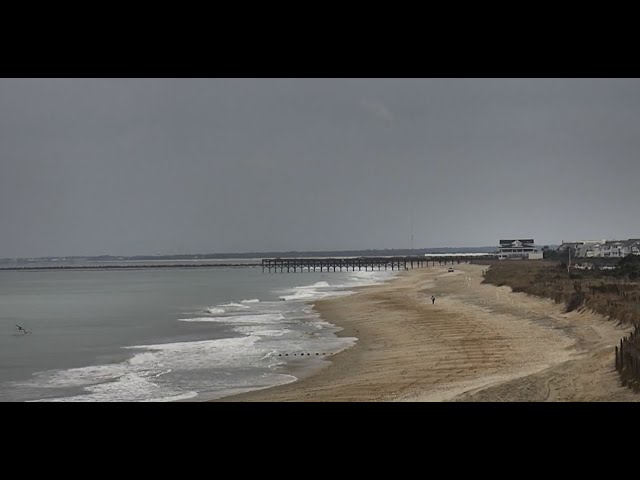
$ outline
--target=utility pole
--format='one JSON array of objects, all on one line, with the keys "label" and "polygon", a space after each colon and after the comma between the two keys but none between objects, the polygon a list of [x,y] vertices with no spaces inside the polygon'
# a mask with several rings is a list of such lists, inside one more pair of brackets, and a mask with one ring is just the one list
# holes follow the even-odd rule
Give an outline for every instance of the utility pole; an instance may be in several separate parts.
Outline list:
[{"label": "utility pole", "polygon": [[567,271],[569,275],[570,272],[571,262],[571,248],[569,245],[568,249],[569,253],[569,259],[567,267]]}]

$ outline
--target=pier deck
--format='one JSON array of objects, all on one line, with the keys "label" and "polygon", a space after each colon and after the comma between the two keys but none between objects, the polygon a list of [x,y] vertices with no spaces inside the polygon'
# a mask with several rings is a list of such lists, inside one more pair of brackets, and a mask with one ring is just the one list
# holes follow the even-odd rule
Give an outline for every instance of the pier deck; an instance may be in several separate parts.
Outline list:
[{"label": "pier deck", "polygon": [[270,272],[287,272],[318,271],[339,271],[372,270],[404,270],[428,266],[429,263],[443,265],[458,263],[465,263],[469,261],[469,257],[451,255],[445,257],[439,256],[435,257],[423,256],[369,257],[323,258],[270,258],[262,260],[262,270]]}]

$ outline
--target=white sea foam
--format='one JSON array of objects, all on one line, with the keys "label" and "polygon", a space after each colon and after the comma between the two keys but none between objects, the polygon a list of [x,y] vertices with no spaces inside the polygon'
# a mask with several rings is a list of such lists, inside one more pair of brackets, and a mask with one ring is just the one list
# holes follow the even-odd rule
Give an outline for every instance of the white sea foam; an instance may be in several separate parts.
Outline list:
[{"label": "white sea foam", "polygon": [[349,272],[348,281],[351,286],[361,286],[377,284],[391,280],[397,276],[397,271],[357,271],[355,272]]},{"label": "white sea foam", "polygon": [[224,318],[216,317],[198,317],[194,318],[188,318],[178,319],[178,321],[183,322],[219,322],[217,323],[226,321],[225,320]]},{"label": "white sea foam", "polygon": [[327,292],[323,292],[315,290],[302,289],[289,295],[284,295],[280,296],[281,299],[287,301],[304,301],[317,300],[325,298],[350,295],[356,292],[342,290],[342,291]]},{"label": "white sea foam", "polygon": [[225,309],[224,308],[216,307],[211,307],[206,309],[208,313],[216,315],[223,314],[225,313]]},{"label": "white sea foam", "polygon": [[[272,371],[293,358],[295,353],[309,352],[305,358],[317,358],[314,353],[335,353],[355,343],[356,338],[341,338],[322,334],[321,329],[333,327],[325,321],[297,320],[292,328],[281,328],[282,322],[291,322],[282,313],[260,315],[245,315],[233,317],[202,317],[201,321],[232,321],[237,325],[233,330],[243,335],[242,337],[187,342],[130,346],[125,349],[134,351],[133,357],[125,362],[57,371],[40,372],[23,385],[30,383],[34,386],[56,389],[66,387],[81,387],[85,393],[80,395],[45,399],[44,401],[175,401],[193,398],[197,391],[205,391],[217,398],[241,390],[251,390],[293,381],[294,377]],[[237,375],[230,373],[238,370],[247,372],[247,368],[265,369],[271,373]],[[185,376],[193,377],[194,372],[203,372],[197,382],[184,380]],[[303,314],[311,314],[310,306],[297,310]],[[286,361],[284,353],[291,353]]]},{"label": "white sea foam", "polygon": [[261,337],[282,337],[292,333],[292,330],[284,328],[276,329],[270,327],[270,326],[253,325],[251,326],[242,326],[236,327],[232,330],[247,335],[257,335]]},{"label": "white sea foam", "polygon": [[[140,351],[126,362],[70,369],[41,372],[28,381],[18,383],[23,386],[32,386],[56,388],[67,387],[83,387],[85,394],[44,400],[47,401],[170,401],[194,397],[193,389],[185,390],[176,385],[161,380],[163,376],[176,372],[207,371],[211,369],[223,369],[244,368],[251,366],[269,368],[279,362],[267,354],[274,352],[273,346],[259,344],[260,336],[248,335],[243,337],[189,342],[178,342],[165,344],[139,345],[124,348]],[[233,381],[223,384],[233,387]],[[265,386],[269,385],[269,381],[264,381]],[[239,379],[241,383],[248,380]]]},{"label": "white sea foam", "polygon": [[197,392],[193,391],[183,391],[163,385],[159,385],[135,373],[129,373],[119,377],[114,381],[85,386],[86,394],[72,396],[38,400],[40,402],[48,401],[53,402],[99,402],[119,400],[124,401],[155,402],[166,402],[184,400],[197,396]]},{"label": "white sea foam", "polygon": [[128,360],[126,361],[131,365],[143,365],[153,361],[156,358],[154,353],[150,352],[146,352],[148,353],[143,353],[136,355]]},{"label": "white sea foam", "polygon": [[202,317],[179,319],[179,321],[186,322],[209,322],[218,323],[241,324],[270,324],[279,322],[285,318],[281,313],[268,313],[266,314],[244,315],[237,315],[221,317]]},{"label": "white sea foam", "polygon": [[338,296],[350,295],[356,292],[348,290],[350,288],[377,284],[391,279],[397,275],[397,272],[367,271],[358,271],[356,272],[348,272],[346,278],[340,277],[343,283],[335,284],[331,284],[326,281],[320,281],[310,285],[298,286],[283,292],[286,294],[280,296],[280,300],[291,301],[308,301]]},{"label": "white sea foam", "polygon": [[252,307],[243,304],[234,302],[230,302],[230,303],[220,305],[220,307],[228,308],[233,309],[249,309]]},{"label": "white sea foam", "polygon": [[311,285],[305,286],[301,286],[296,288],[306,289],[310,289],[326,287],[330,287],[329,283],[325,281],[320,281]]},{"label": "white sea foam", "polygon": [[144,351],[136,354],[134,358],[142,358],[144,366],[169,366],[174,370],[187,370],[203,368],[223,364],[227,366],[233,365],[237,366],[245,363],[244,359],[248,356],[259,357],[262,353],[262,349],[256,346],[256,342],[261,338],[254,335],[242,337],[188,342],[179,342],[163,344],[130,346],[124,348]]},{"label": "white sea foam", "polygon": [[258,303],[261,301],[258,299],[253,298],[255,299],[251,299],[243,300],[240,302],[243,304]]}]

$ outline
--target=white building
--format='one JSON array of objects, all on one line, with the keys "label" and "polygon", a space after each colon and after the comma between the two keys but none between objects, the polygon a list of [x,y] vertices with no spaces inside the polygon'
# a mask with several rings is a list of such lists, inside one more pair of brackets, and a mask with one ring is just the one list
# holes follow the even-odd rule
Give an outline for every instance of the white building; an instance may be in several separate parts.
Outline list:
[{"label": "white building", "polygon": [[640,239],[630,239],[621,241],[615,240],[585,243],[577,246],[576,256],[587,258],[621,258],[631,254],[636,255],[640,255]]},{"label": "white building", "polygon": [[500,240],[500,245],[498,248],[498,259],[502,260],[509,259],[542,259],[543,255],[538,248],[534,246],[534,239],[508,239],[506,240]]}]

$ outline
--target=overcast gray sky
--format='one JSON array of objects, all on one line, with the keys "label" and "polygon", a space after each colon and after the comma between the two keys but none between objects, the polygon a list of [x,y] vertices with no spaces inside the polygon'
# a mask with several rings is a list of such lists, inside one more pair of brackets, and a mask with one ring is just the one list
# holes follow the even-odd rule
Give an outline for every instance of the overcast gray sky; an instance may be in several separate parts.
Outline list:
[{"label": "overcast gray sky", "polygon": [[410,248],[412,227],[415,247],[496,245],[500,238],[531,237],[541,244],[558,243],[562,240],[640,237],[638,218],[640,166],[640,80],[631,79],[0,79],[0,257],[71,255],[182,253],[390,248]]}]

